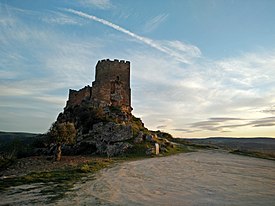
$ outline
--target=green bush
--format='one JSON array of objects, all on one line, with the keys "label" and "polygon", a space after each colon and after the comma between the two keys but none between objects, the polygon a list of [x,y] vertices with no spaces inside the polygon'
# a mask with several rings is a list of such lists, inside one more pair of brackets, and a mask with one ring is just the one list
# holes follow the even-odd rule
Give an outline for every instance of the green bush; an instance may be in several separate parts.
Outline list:
[{"label": "green bush", "polygon": [[87,173],[91,171],[91,170],[88,164],[84,164],[80,167],[80,171],[84,173]]}]

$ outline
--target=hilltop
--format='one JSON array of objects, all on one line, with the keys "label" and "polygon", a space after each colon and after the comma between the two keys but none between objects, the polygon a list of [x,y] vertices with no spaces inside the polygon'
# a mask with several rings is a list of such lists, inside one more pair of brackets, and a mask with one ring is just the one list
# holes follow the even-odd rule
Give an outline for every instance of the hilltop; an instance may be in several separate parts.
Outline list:
[{"label": "hilltop", "polygon": [[107,155],[108,157],[135,153],[141,155],[151,155],[168,152],[171,149],[177,147],[171,142],[172,136],[166,133],[150,131],[145,127],[141,119],[136,117],[132,114],[131,99],[130,76],[130,61],[116,60],[112,61],[108,59],[98,61],[96,66],[95,81],[92,82],[92,86],[89,85],[79,90],[69,90],[69,97],[64,111],[59,114],[56,121],[53,125],[57,125],[71,123],[76,131],[76,137],[74,143],[63,147],[63,151],[67,154],[73,155],[86,154],[94,154]]}]

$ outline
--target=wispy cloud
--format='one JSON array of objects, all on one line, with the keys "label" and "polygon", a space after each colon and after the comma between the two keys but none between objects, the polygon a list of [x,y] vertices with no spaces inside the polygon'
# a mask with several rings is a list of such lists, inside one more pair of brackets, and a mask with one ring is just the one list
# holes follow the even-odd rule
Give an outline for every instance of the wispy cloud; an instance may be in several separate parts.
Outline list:
[{"label": "wispy cloud", "polygon": [[110,0],[79,0],[79,3],[85,5],[87,7],[95,7],[101,9],[109,9],[113,7],[113,6]]},{"label": "wispy cloud", "polygon": [[[164,130],[180,136],[187,134],[191,136],[200,136],[207,133],[210,135],[218,135],[222,132],[227,132],[229,136],[243,129],[247,132],[248,128],[252,135],[263,135],[269,132],[268,128],[272,129],[272,123],[266,123],[265,130],[262,124],[256,127],[250,122],[257,119],[265,118],[267,111],[272,112],[273,108],[270,108],[265,105],[274,105],[275,101],[274,96],[275,89],[271,86],[274,81],[271,77],[275,75],[275,70],[267,69],[275,66],[273,62],[274,56],[274,52],[270,52],[265,55],[259,54],[247,54],[243,56],[221,60],[229,65],[233,62],[238,62],[235,67],[231,66],[229,71],[219,65],[219,61],[203,61],[197,62],[182,69],[181,65],[177,64],[168,56],[160,54],[153,54],[149,52],[132,53],[131,57],[134,67],[132,71],[134,77],[133,97],[134,113],[141,114],[145,123],[149,128],[158,129],[157,127],[163,125],[168,125]],[[248,87],[236,83],[232,84],[232,79],[242,80],[244,74],[250,79],[250,86]],[[169,124],[165,123],[159,123],[159,120],[167,118],[172,120]],[[262,74],[269,77],[262,82]],[[249,70],[251,70],[255,76],[250,78]],[[258,63],[256,69],[253,65],[256,60]],[[244,68],[240,65],[249,65]]]},{"label": "wispy cloud", "polygon": [[[53,11],[34,12],[0,4],[0,23],[0,41],[1,45],[0,52],[0,109],[1,113],[0,122],[0,130],[8,130],[37,131],[42,132],[46,131],[55,119],[57,114],[61,111],[65,105],[69,88],[79,89],[83,86],[91,83],[93,79],[94,73],[93,65],[97,62],[100,51],[104,41],[95,37],[91,37],[76,39],[71,35],[65,32],[60,32],[60,26],[64,28],[69,25],[75,25],[84,21],[82,18],[73,18],[71,15]],[[26,123],[26,119],[30,119],[30,123]]]},{"label": "wispy cloud", "polygon": [[124,28],[104,19],[96,17],[96,16],[72,9],[66,9],[64,10],[74,14],[103,24],[123,33],[140,41],[147,45],[173,57],[177,60],[183,63],[189,64],[193,58],[198,58],[201,54],[200,50],[196,46],[183,43],[178,41],[174,42],[175,41],[168,42],[170,41],[162,42],[153,40],[149,38],[138,35]]},{"label": "wispy cloud", "polygon": [[[260,118],[252,120],[248,120],[239,118],[210,118],[206,121],[197,122],[190,124],[192,129],[191,131],[196,129],[203,130],[215,131],[219,131],[224,132],[222,131],[230,132],[230,131],[226,129],[235,129],[237,128],[250,126],[255,127],[270,127],[275,126],[275,117],[266,117],[264,118]],[[234,122],[234,124],[231,123]]]},{"label": "wispy cloud", "polygon": [[3,26],[8,26],[14,23],[14,19],[7,16],[5,16],[1,15],[0,21],[0,25]]},{"label": "wispy cloud", "polygon": [[144,29],[146,32],[150,32],[154,30],[158,27],[159,27],[160,24],[166,20],[169,15],[167,14],[160,14],[147,21],[144,27]]},{"label": "wispy cloud", "polygon": [[[224,131],[224,129],[240,127],[249,125],[249,123],[244,123],[245,119],[237,118],[233,118],[229,117],[225,118],[219,118],[213,117],[215,118],[209,118],[208,120],[204,121],[197,122],[193,123],[190,124],[191,128],[203,130],[218,131]],[[233,122],[234,124],[231,123]]]},{"label": "wispy cloud", "polygon": [[241,55],[237,58],[226,58],[222,60],[216,61],[215,63],[220,70],[223,70],[225,77],[230,77],[228,83],[235,86],[246,88],[252,87],[259,84],[268,86],[272,82],[274,82],[274,78],[272,78],[275,74],[275,70],[273,69],[275,64],[275,55],[274,51],[264,52],[260,54],[251,53]]},{"label": "wispy cloud", "polygon": [[268,113],[275,114],[275,105],[273,105],[267,108],[262,110],[261,112]]},{"label": "wispy cloud", "polygon": [[[0,94],[1,128],[24,128],[30,130],[35,127],[44,132],[56,116],[63,108],[67,98],[68,88],[78,89],[92,82],[94,78],[94,66],[99,59],[106,58],[117,58],[131,60],[131,81],[133,113],[137,116],[141,117],[147,127],[154,130],[161,129],[178,136],[194,136],[219,135],[223,132],[231,132],[227,135],[248,134],[266,136],[274,131],[274,111],[275,99],[274,95],[275,57],[274,51],[267,51],[259,53],[245,53],[239,56],[217,60],[202,58],[196,58],[201,56],[200,49],[195,46],[179,41],[156,40],[141,36],[104,19],[74,10],[45,10],[38,12],[31,12],[9,7],[7,11],[0,11],[0,29],[4,32],[0,36]],[[93,24],[88,24],[90,19],[120,32],[110,33],[104,33],[99,26],[100,37],[93,31]],[[24,123],[26,118],[32,118],[33,125]],[[117,46],[121,47],[122,42],[125,47],[119,51]],[[69,3],[77,8],[82,5]],[[131,37],[125,42],[125,35]],[[184,65],[180,62],[189,63]]]},{"label": "wispy cloud", "polygon": [[216,122],[222,122],[231,121],[242,120],[246,120],[242,118],[238,118],[226,117],[212,117],[214,118],[209,118],[209,121]]},{"label": "wispy cloud", "polygon": [[76,19],[69,16],[60,12],[52,11],[50,13],[46,13],[45,16],[42,17],[42,21],[43,21],[49,24],[68,25],[66,24],[73,25],[81,25],[82,23]]},{"label": "wispy cloud", "polygon": [[171,129],[171,131],[179,132],[187,134],[185,133],[189,133],[190,134],[191,133],[200,132],[203,130],[195,129],[197,130],[193,129],[181,128],[174,128],[176,129]]},{"label": "wispy cloud", "polygon": [[160,125],[155,128],[159,129],[164,129],[168,126],[166,125]]},{"label": "wispy cloud", "polygon": [[250,122],[250,126],[251,125],[254,127],[264,127],[271,126],[275,126],[275,117],[273,116],[271,117],[261,118]]},{"label": "wispy cloud", "polygon": [[10,71],[0,70],[0,75],[2,79],[13,79],[17,77],[18,77],[18,72]]}]

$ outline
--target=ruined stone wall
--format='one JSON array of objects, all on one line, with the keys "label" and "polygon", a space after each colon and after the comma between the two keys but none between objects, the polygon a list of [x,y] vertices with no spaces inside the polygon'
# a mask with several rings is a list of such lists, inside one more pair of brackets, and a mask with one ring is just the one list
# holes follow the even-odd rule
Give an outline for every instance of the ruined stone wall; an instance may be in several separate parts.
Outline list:
[{"label": "ruined stone wall", "polygon": [[95,80],[92,87],[92,98],[101,101],[107,102],[111,104],[112,102],[111,98],[111,94],[115,94],[117,92],[113,89],[119,87],[119,91],[118,91],[121,95],[121,101],[119,101],[118,106],[125,105],[131,107],[130,75],[130,62],[121,60],[121,61],[116,60],[112,61],[108,60],[102,60],[97,62],[96,69],[96,73]]},{"label": "ruined stone wall", "polygon": [[69,93],[69,99],[68,99],[66,107],[71,106],[78,105],[84,100],[89,100],[91,98],[91,94],[92,90],[90,86],[85,86],[85,87],[79,90],[80,91],[75,90],[71,90],[70,88]]},{"label": "ruined stone wall", "polygon": [[99,61],[96,66],[95,80],[92,84],[92,87],[88,86],[83,88],[78,91],[69,89],[69,98],[66,107],[78,105],[84,100],[89,101],[95,105],[109,105],[125,107],[127,109],[131,110],[131,100],[130,77],[130,62],[121,60],[122,61],[116,60],[112,61],[107,59]]}]

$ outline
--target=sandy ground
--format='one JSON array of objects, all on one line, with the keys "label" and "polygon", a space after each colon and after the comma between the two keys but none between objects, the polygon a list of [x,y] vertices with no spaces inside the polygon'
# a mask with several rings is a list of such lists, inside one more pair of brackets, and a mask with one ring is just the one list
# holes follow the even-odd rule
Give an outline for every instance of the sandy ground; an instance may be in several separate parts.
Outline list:
[{"label": "sandy ground", "polygon": [[[96,179],[91,179],[75,185],[73,189],[66,193],[65,197],[52,204],[53,205],[182,205],[195,206],[216,205],[243,205],[248,206],[257,205],[265,205],[270,206],[275,205],[275,161],[254,158],[230,154],[219,151],[199,151],[201,152],[188,153],[162,158],[155,158],[129,162],[125,162],[108,169],[105,169],[96,174]],[[24,200],[24,205],[32,204],[36,197],[36,204],[43,205],[43,197],[38,197],[39,193],[35,192],[40,185],[33,185],[34,189],[29,190],[21,193],[14,193],[12,189],[0,195],[2,204],[7,203],[13,205],[20,205],[20,200]]]},{"label": "sandy ground", "polygon": [[188,153],[162,158],[156,158],[125,163],[110,169],[100,172],[95,180],[75,187],[75,191],[59,202],[58,205],[72,205],[76,204],[87,205],[93,204],[98,205],[195,205],[201,206],[208,205],[266,205],[268,206],[275,205],[275,162],[273,161],[235,155],[217,151],[201,151],[203,152]]}]

